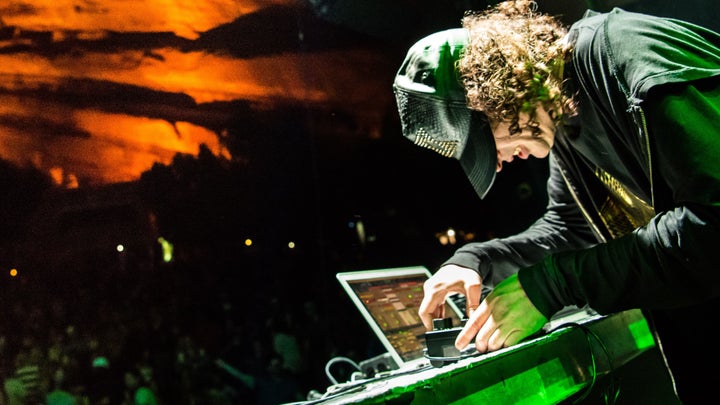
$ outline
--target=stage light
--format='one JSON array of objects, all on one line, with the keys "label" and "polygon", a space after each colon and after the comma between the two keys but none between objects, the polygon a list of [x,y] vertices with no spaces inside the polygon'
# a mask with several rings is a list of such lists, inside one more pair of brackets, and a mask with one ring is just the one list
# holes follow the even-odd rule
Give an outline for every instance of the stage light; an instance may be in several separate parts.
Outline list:
[{"label": "stage light", "polygon": [[162,257],[164,262],[167,263],[171,262],[173,259],[174,248],[173,244],[168,241],[162,237],[158,237],[157,241],[160,243],[162,251]]}]

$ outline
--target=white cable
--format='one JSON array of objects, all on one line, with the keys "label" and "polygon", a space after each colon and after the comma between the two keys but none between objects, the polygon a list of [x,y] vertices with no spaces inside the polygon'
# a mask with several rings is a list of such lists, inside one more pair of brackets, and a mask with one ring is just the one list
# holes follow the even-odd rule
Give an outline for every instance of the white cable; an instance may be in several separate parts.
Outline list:
[{"label": "white cable", "polygon": [[330,371],[330,367],[335,363],[341,361],[347,362],[357,369],[358,371],[362,371],[358,364],[352,360],[346,357],[339,356],[334,358],[333,358],[327,362],[325,368],[325,372],[329,380],[334,384],[338,384],[338,382],[332,375]]}]

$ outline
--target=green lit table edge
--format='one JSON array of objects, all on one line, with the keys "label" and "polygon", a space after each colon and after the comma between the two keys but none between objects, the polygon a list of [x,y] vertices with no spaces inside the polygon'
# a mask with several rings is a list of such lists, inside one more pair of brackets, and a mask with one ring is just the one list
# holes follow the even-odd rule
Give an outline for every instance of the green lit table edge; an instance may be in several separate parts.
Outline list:
[{"label": "green lit table edge", "polygon": [[320,403],[327,404],[436,404],[449,405],[491,403],[495,405],[507,403],[518,404],[547,404],[558,403],[592,384],[594,377],[604,375],[625,364],[655,345],[649,326],[640,310],[631,310],[605,316],[593,315],[574,321],[577,326],[554,326],[550,333],[498,351],[468,358],[436,368],[423,369],[415,373],[401,375],[370,383],[361,391],[330,398]]}]

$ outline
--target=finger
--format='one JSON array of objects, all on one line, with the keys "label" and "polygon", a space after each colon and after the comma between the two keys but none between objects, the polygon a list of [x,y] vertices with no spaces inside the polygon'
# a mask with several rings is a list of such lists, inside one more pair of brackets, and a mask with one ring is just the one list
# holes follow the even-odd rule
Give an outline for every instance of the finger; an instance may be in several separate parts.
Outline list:
[{"label": "finger", "polygon": [[462,350],[468,346],[478,332],[483,326],[489,316],[489,312],[487,310],[487,306],[481,303],[477,310],[475,310],[468,320],[465,325],[456,338],[455,345],[456,349]]},{"label": "finger", "polygon": [[517,329],[512,330],[509,332],[503,332],[501,327],[495,330],[488,342],[488,351],[493,351],[512,346],[516,344],[526,337],[528,335],[521,330]]},{"label": "finger", "polygon": [[[475,342],[477,351],[482,352],[487,352],[489,349],[489,341],[494,332],[499,328],[492,314],[487,309],[488,315],[487,313],[486,319],[482,326],[479,330],[475,338]],[[481,303],[481,308],[483,305]]]},{"label": "finger", "polygon": [[426,295],[420,305],[418,312],[426,330],[433,330],[433,319],[438,318],[444,318],[445,314],[444,312],[445,308],[444,304],[445,302],[445,294],[441,293],[437,293],[430,295]]},{"label": "finger", "polygon": [[466,298],[466,316],[469,318],[472,314],[478,307],[480,303],[480,299],[482,291],[481,285],[474,284],[468,287],[464,293]]},{"label": "finger", "polygon": [[503,347],[509,347],[515,345],[528,336],[530,336],[525,333],[521,333],[523,332],[519,330],[513,330],[506,338]]},{"label": "finger", "polygon": [[506,342],[507,336],[501,329],[502,328],[497,328],[492,334],[488,340],[487,351],[494,351],[503,348]]},{"label": "finger", "polygon": [[470,318],[475,310],[478,308],[478,305],[474,304],[470,304],[469,302],[466,302],[466,306],[465,315],[466,318]]}]

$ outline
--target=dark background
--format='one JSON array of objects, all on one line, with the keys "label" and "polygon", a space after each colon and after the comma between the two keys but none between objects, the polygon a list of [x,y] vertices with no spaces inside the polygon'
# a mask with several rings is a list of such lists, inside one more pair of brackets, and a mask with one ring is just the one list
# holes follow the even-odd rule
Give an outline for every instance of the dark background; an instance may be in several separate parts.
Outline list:
[{"label": "dark background", "polygon": [[[350,48],[373,54],[370,64],[359,58],[354,74],[322,73],[329,80],[343,80],[349,101],[354,92],[373,90],[364,103],[352,104],[340,97],[327,104],[281,100],[260,109],[246,99],[193,105],[181,94],[71,79],[62,88],[3,88],[3,95],[54,100],[74,108],[96,108],[127,112],[146,102],[158,118],[170,121],[187,120],[217,132],[230,157],[219,156],[200,144],[197,154],[177,154],[169,164],[157,163],[132,181],[100,184],[82,176],[78,188],[56,186],[44,170],[4,161],[0,175],[0,269],[0,300],[10,314],[3,319],[2,333],[13,350],[21,350],[28,335],[47,345],[49,332],[73,325],[106,347],[100,351],[125,368],[143,360],[153,364],[164,396],[178,400],[177,381],[196,388],[176,367],[187,337],[205,353],[197,367],[218,377],[199,385],[235,387],[251,403],[252,389],[214,367],[211,359],[222,358],[249,376],[264,376],[272,355],[272,341],[278,332],[295,336],[303,356],[303,374],[290,376],[301,394],[330,385],[323,369],[329,359],[342,355],[359,362],[382,351],[335,279],[336,272],[423,264],[433,271],[462,243],[512,234],[525,228],[544,210],[547,161],[531,159],[504,167],[487,199],[480,201],[474,193],[457,163],[411,144],[402,137],[391,91],[392,79],[409,46],[428,33],[458,26],[465,10],[483,9],[488,1],[459,1],[311,0],[292,10],[278,6],[204,33],[195,42],[169,35],[116,34],[100,42],[86,41],[73,44],[88,49],[124,49],[155,44],[183,49],[219,50],[238,58]],[[716,3],[696,1],[589,1],[583,2],[539,1],[540,11],[558,15],[569,24],[589,7],[604,12],[612,7],[683,18],[715,29]],[[2,49],[4,53],[35,51],[47,57],[71,51],[43,40],[42,34],[25,34],[28,40]],[[163,262],[158,236],[174,244],[173,261]],[[38,125],[0,114],[2,125],[16,127]],[[459,235],[455,244],[441,244],[441,237],[451,227]],[[49,316],[58,304],[63,308],[64,318]],[[124,321],[122,338],[109,338]],[[126,246],[122,253],[114,250],[119,240]],[[12,362],[5,362],[3,372],[10,373]],[[382,117],[371,125],[363,118]],[[59,128],[45,128],[48,138]],[[3,276],[18,268],[19,276]]]}]

